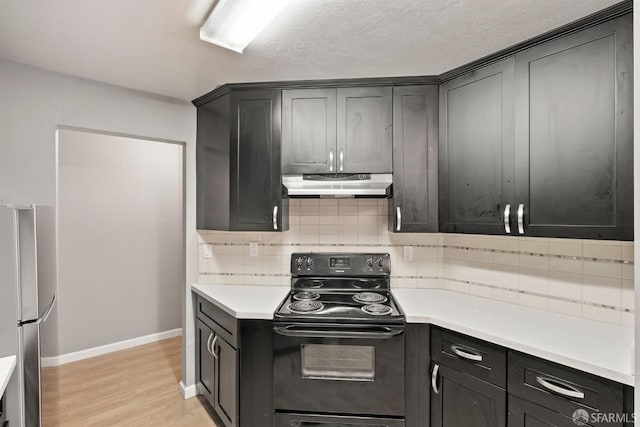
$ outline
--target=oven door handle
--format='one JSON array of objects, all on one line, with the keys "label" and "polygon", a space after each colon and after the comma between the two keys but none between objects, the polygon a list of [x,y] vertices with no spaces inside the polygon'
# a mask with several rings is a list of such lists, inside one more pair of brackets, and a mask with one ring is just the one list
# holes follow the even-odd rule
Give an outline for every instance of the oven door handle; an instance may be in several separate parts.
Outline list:
[{"label": "oven door handle", "polygon": [[371,327],[370,330],[363,330],[317,329],[307,326],[302,329],[295,326],[276,326],[272,328],[276,334],[290,337],[311,338],[348,338],[371,339],[388,339],[401,334],[405,331],[403,327]]}]

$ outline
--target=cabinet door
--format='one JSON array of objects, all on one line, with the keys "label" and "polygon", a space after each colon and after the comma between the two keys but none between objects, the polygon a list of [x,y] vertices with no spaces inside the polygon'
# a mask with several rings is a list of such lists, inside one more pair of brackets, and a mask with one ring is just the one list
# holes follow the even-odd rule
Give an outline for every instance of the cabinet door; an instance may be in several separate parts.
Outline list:
[{"label": "cabinet door", "polygon": [[513,203],[514,181],[514,58],[509,58],[498,63],[490,65],[440,85],[439,204],[440,231],[492,234],[508,234],[504,219],[505,208]]},{"label": "cabinet door", "polygon": [[336,171],[337,160],[336,143],[336,89],[310,89],[306,90],[286,90],[282,92],[282,173],[331,173]]},{"label": "cabinet door", "polygon": [[633,240],[633,192],[633,68],[632,19],[630,14],[524,51],[516,55],[516,200],[523,207],[524,235],[562,237]]},{"label": "cabinet door", "polygon": [[280,231],[287,227],[286,218],[287,213],[282,211],[288,207],[283,205],[281,179],[281,151],[280,134],[281,96],[279,91],[265,90],[261,91],[245,91],[231,92],[231,135],[230,184],[231,188],[230,229],[237,231]]},{"label": "cabinet door", "polygon": [[197,324],[196,347],[197,351],[196,376],[197,383],[199,384],[200,391],[210,403],[214,407],[214,392],[215,374],[214,359],[213,355],[210,351],[210,346],[214,336],[214,332],[198,319]]},{"label": "cabinet door", "polygon": [[588,427],[592,425],[589,421],[587,413],[575,413],[575,420],[529,401],[509,395],[508,416],[508,427],[574,427],[577,425]]},{"label": "cabinet door", "polygon": [[197,108],[196,172],[197,211],[196,226],[198,230],[227,230],[229,223],[229,205],[230,177],[229,160],[230,138],[229,114],[230,110],[229,95],[225,95]]},{"label": "cabinet door", "polygon": [[432,390],[431,401],[431,427],[506,427],[506,393],[504,389],[459,372],[446,366],[440,365],[434,365],[439,366],[436,381],[438,393]]},{"label": "cabinet door", "polygon": [[389,204],[390,210],[389,229],[395,232],[434,232],[438,230],[437,210],[438,130],[437,132],[438,87],[434,85],[413,86],[395,87],[393,91],[393,197]]},{"label": "cabinet door", "polygon": [[215,401],[214,408],[222,420],[226,427],[237,427],[238,401],[238,372],[237,353],[235,349],[222,338],[218,337],[214,350],[215,350]]},{"label": "cabinet door", "polygon": [[339,88],[337,94],[337,173],[392,173],[392,87],[359,87],[357,88]]}]

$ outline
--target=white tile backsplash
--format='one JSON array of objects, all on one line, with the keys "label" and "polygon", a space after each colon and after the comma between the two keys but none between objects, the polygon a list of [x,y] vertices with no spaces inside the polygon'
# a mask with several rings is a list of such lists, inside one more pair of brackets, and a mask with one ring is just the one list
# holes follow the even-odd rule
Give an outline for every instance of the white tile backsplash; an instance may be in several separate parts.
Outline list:
[{"label": "white tile backsplash", "polygon": [[[449,290],[631,327],[633,323],[633,242],[628,242],[430,233],[389,233],[387,221],[387,200],[369,199],[290,199],[290,231],[278,233],[199,231],[200,256],[199,279],[201,283],[283,285],[290,284],[289,266],[291,253],[309,251],[329,252],[389,252],[392,260],[392,287],[419,288],[444,288]],[[212,245],[213,259],[203,259],[202,246],[206,243]],[[408,262],[403,259],[403,246],[413,246],[413,260]],[[258,242],[259,256],[249,257],[249,242]]]}]

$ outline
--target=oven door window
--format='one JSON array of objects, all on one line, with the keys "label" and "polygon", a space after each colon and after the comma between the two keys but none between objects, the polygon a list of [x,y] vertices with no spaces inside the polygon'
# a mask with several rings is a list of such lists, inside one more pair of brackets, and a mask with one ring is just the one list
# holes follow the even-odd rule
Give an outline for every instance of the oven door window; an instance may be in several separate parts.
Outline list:
[{"label": "oven door window", "polygon": [[303,378],[333,380],[360,381],[375,381],[375,347],[370,346],[337,345],[321,344],[301,344],[301,368]]}]

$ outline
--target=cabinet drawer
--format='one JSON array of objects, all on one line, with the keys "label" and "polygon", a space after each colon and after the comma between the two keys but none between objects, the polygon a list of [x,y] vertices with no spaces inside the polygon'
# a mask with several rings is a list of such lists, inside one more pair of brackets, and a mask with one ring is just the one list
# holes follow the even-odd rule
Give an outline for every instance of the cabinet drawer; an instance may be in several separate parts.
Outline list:
[{"label": "cabinet drawer", "polygon": [[[578,425],[585,427],[590,427],[593,425],[585,421],[584,414],[577,413],[575,418],[577,422],[574,422],[573,416],[569,417],[548,409],[529,401],[524,400],[509,394],[508,414],[508,418],[507,422],[509,427],[574,427]],[[577,424],[578,421],[583,424]]]},{"label": "cabinet drawer", "polygon": [[504,388],[506,387],[506,350],[502,347],[450,331],[434,328],[432,332],[431,352],[432,360],[436,363],[448,366],[457,370],[471,375],[477,378],[498,386]]},{"label": "cabinet drawer", "polygon": [[236,349],[238,347],[237,328],[237,319],[232,316],[200,296],[198,296],[196,302],[197,306],[196,311],[197,318],[199,319],[213,330],[217,334],[221,336]]},{"label": "cabinet drawer", "polygon": [[508,357],[508,388],[510,393],[555,411],[571,418],[577,409],[584,409],[590,414],[594,412],[623,414],[623,386],[612,381],[554,363],[519,353],[510,351]]}]

